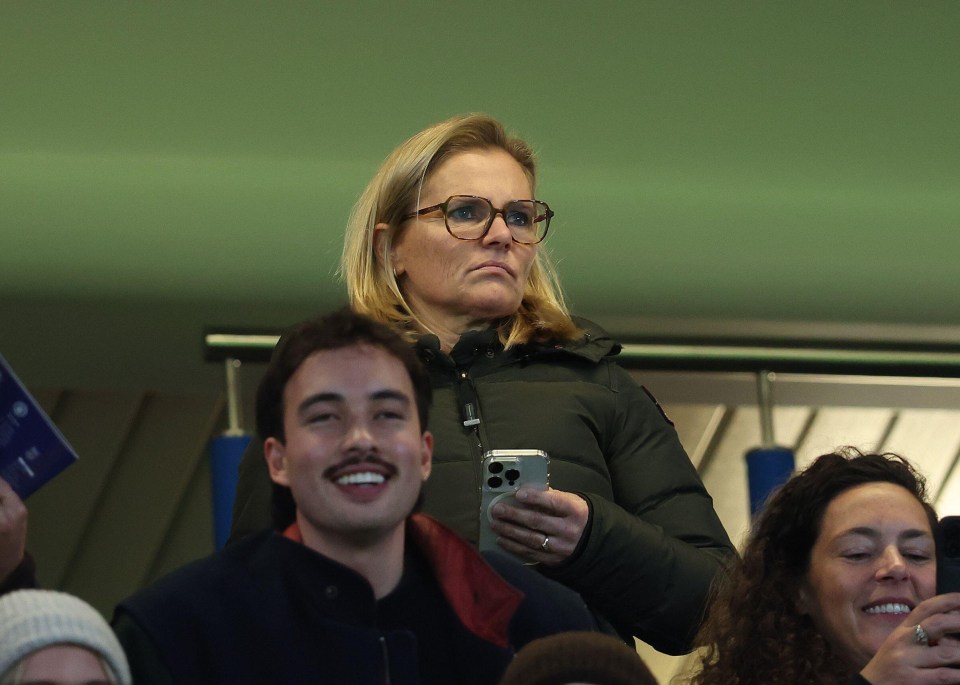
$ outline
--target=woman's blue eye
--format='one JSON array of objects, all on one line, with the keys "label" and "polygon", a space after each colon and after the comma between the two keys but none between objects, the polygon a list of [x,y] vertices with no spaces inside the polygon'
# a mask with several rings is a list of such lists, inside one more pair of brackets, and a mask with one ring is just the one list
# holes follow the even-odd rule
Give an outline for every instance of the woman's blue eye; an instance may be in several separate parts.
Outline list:
[{"label": "woman's blue eye", "polygon": [[532,217],[530,213],[522,210],[509,210],[506,214],[506,223],[512,226],[525,227],[532,225]]},{"label": "woman's blue eye", "polygon": [[471,204],[463,204],[453,207],[448,207],[447,217],[455,221],[475,221],[480,214],[475,206]]}]

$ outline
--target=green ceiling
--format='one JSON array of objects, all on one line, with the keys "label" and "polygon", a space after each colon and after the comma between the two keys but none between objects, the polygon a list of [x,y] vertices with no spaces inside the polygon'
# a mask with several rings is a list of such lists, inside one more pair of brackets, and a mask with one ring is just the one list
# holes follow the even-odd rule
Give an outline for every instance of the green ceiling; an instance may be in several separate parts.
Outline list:
[{"label": "green ceiling", "polygon": [[547,246],[560,262],[564,286],[576,312],[629,330],[633,317],[839,321],[960,326],[956,295],[960,246],[960,3],[950,1],[688,2],[152,2],[0,1],[0,303],[4,308],[0,350],[20,347],[22,363],[37,366],[52,338],[67,336],[82,348],[108,320],[118,322],[111,345],[130,344],[145,322],[193,340],[203,323],[276,324],[343,300],[334,275],[342,228],[354,198],[390,148],[415,131],[456,112],[489,111],[536,145],[542,160],[540,191],[559,215]]}]

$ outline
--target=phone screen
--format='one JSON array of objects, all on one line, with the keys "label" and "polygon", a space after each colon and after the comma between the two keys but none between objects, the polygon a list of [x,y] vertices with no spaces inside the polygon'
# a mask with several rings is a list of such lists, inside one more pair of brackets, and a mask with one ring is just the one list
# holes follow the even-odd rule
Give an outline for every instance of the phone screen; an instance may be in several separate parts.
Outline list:
[{"label": "phone screen", "polygon": [[948,592],[960,592],[960,516],[947,516],[940,520],[936,534],[937,560],[937,591],[939,595]]}]

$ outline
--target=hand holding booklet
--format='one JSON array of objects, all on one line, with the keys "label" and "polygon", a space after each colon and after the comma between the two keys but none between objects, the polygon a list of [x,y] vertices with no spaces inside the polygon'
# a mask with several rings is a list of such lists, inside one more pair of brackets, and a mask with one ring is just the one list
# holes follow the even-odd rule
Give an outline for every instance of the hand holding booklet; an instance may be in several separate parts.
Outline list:
[{"label": "hand holding booklet", "polygon": [[78,459],[77,454],[58,429],[16,376],[4,358],[0,354],[0,475],[23,500]]}]

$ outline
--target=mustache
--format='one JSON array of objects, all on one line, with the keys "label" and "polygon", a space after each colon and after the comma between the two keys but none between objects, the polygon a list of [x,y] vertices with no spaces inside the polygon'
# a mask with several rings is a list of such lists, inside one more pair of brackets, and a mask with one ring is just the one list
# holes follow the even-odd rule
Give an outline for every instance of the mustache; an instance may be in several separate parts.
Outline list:
[{"label": "mustache", "polygon": [[323,476],[328,479],[333,479],[337,477],[341,471],[359,465],[374,465],[383,470],[388,477],[396,476],[397,472],[396,466],[384,460],[377,455],[372,453],[362,456],[356,456],[350,457],[330,466],[323,471]]}]

